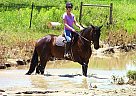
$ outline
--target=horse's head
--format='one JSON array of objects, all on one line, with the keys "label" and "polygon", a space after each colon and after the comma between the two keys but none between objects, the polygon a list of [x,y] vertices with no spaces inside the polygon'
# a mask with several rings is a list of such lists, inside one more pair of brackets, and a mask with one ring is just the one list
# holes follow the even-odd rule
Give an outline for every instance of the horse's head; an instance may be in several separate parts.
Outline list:
[{"label": "horse's head", "polygon": [[91,35],[91,41],[93,42],[94,46],[95,49],[99,49],[100,46],[99,45],[100,32],[102,27],[101,25],[100,27],[91,25],[92,30]]}]

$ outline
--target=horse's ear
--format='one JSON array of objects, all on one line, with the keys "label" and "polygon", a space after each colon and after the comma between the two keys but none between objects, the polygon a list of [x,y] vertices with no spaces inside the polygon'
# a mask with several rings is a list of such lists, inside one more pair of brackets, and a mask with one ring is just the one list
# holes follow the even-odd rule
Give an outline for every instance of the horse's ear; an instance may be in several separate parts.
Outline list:
[{"label": "horse's ear", "polygon": [[98,28],[100,29],[104,26],[102,25]]},{"label": "horse's ear", "polygon": [[80,25],[81,27],[86,28],[86,26],[81,24]]},{"label": "horse's ear", "polygon": [[94,29],[96,28],[92,25],[90,26]]}]

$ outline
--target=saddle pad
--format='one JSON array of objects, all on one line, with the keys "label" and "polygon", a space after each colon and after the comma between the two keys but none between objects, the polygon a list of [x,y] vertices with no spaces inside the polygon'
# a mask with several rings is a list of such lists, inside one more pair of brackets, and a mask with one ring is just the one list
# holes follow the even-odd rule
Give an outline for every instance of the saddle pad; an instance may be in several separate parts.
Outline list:
[{"label": "saddle pad", "polygon": [[56,40],[56,45],[59,46],[64,46],[65,45],[65,41],[66,41],[65,37],[62,37],[61,35],[57,37]]}]

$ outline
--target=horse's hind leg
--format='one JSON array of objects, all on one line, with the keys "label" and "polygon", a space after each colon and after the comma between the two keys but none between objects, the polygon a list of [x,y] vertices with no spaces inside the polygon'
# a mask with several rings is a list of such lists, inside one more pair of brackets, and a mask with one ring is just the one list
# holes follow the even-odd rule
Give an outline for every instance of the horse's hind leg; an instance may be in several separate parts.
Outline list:
[{"label": "horse's hind leg", "polygon": [[40,56],[40,63],[37,67],[36,70],[36,74],[44,74],[44,70],[46,66],[47,60],[46,58],[42,56],[41,58]]},{"label": "horse's hind leg", "polygon": [[27,75],[31,75],[32,73],[33,71],[34,73],[35,68],[38,64],[38,54],[36,50],[36,48],[35,48],[32,58],[29,70],[26,74]]},{"label": "horse's hind leg", "polygon": [[47,47],[45,47],[42,51],[42,53],[40,57],[40,64],[37,66],[36,71],[37,74],[44,74],[44,70],[46,66],[46,64],[50,56],[49,55],[49,51]]},{"label": "horse's hind leg", "polygon": [[39,64],[36,69],[36,74],[40,74],[40,70],[41,64]]}]

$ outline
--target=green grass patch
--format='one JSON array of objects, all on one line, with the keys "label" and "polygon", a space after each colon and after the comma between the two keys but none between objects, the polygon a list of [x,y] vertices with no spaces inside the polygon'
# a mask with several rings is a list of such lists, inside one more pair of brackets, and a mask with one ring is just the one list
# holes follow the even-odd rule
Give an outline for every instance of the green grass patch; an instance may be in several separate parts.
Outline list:
[{"label": "green grass patch", "polygon": [[136,80],[136,71],[129,70],[127,73],[127,77],[130,79]]},{"label": "green grass patch", "polygon": [[[9,37],[16,37],[12,40],[12,38],[10,38],[11,42],[16,40],[25,41],[31,39],[35,39],[40,38],[44,35],[49,34],[55,34],[60,35],[63,30],[63,24],[62,16],[65,11],[65,4],[68,0],[0,0],[0,31],[1,37],[5,36]],[[125,31],[129,34],[134,34],[136,31],[136,2],[134,2],[134,0],[93,0],[82,0],[76,1],[78,0],[72,0],[71,2],[73,3],[74,7],[72,12],[74,13],[77,20],[78,22],[79,16],[80,3],[81,1],[85,4],[95,4],[106,5],[110,5],[110,3],[113,3],[113,24],[109,26],[109,9],[107,8],[93,7],[83,7],[83,11],[82,24],[87,25],[87,26],[91,24],[96,25],[98,26],[103,25],[101,39],[105,40],[108,36],[109,32],[115,32],[120,29]],[[60,30],[56,30],[48,29],[48,23],[52,21],[55,22],[60,22],[62,25],[58,28],[56,28]],[[32,21],[31,29],[29,29],[30,23],[31,6],[32,2],[34,3],[34,7]],[[2,42],[5,42],[10,43],[8,39]],[[76,29],[79,31],[77,28]]]}]

